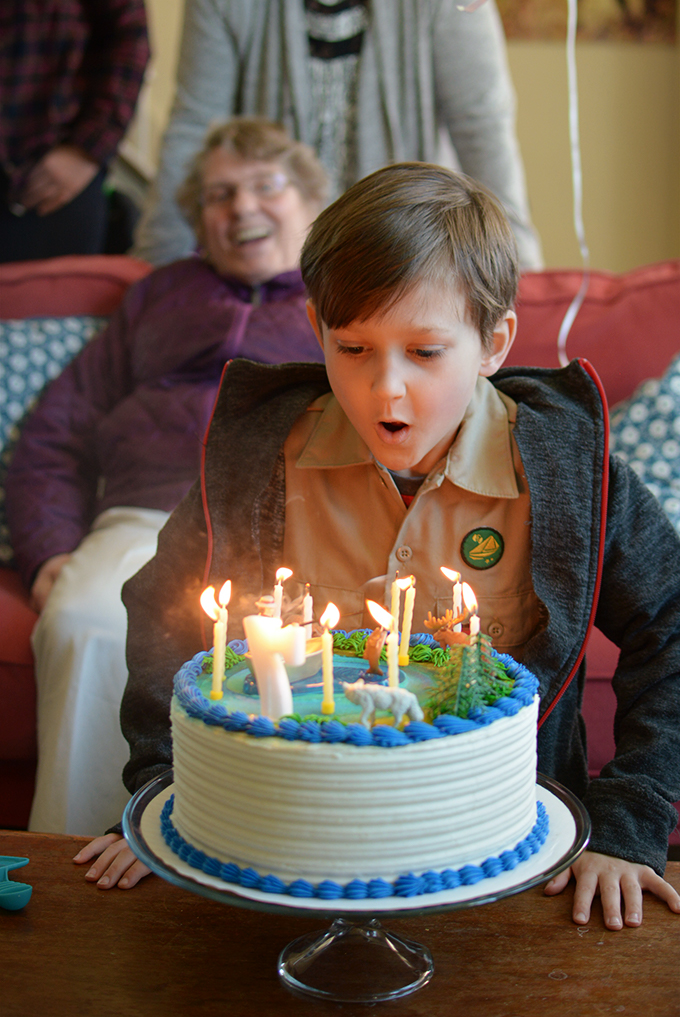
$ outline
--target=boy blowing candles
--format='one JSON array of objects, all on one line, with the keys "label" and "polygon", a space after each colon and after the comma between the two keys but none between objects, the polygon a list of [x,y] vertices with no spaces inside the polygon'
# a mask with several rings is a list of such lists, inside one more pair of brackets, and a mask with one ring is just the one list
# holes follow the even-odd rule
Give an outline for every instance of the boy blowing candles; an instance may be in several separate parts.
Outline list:
[{"label": "boy blowing candles", "polygon": [[[316,603],[334,599],[344,628],[363,627],[366,597],[389,602],[389,585],[404,562],[417,579],[416,618],[423,618],[451,593],[438,568],[442,562],[457,563],[466,573],[465,537],[482,526],[500,534],[500,554],[488,569],[468,573],[479,598],[482,629],[493,634],[495,647],[521,659],[540,679],[539,770],[569,787],[587,806],[594,826],[590,847],[569,870],[549,882],[545,893],[556,894],[575,876],[574,922],[587,923],[594,895],[599,893],[607,927],[637,926],[642,921],[642,890],[652,891],[680,914],[680,897],[664,879],[667,839],[677,819],[672,803],[680,797],[680,542],[656,502],[626,466],[606,459],[606,416],[600,387],[587,367],[575,362],[563,370],[501,369],[516,334],[517,255],[510,228],[495,201],[480,185],[439,167],[417,163],[388,166],[357,183],[316,219],[302,252],[302,271],[309,295],[308,314],[324,353],[326,368],[307,364],[268,367],[237,360],[227,369],[207,439],[203,483],[197,483],[161,532],[157,556],[126,584],[129,678],[120,717],[132,754],[123,776],[131,793],[172,765],[168,712],[174,673],[201,645],[199,594],[206,570],[216,588],[229,576],[235,589],[259,595],[282,561],[310,584]],[[618,697],[616,758],[589,784],[580,704],[586,672],[581,652],[592,620],[622,650],[613,682]],[[86,876],[101,886],[133,886],[147,871],[115,832],[91,842],[75,859],[82,864],[98,856]],[[238,636],[239,606],[231,601],[230,637]]]}]

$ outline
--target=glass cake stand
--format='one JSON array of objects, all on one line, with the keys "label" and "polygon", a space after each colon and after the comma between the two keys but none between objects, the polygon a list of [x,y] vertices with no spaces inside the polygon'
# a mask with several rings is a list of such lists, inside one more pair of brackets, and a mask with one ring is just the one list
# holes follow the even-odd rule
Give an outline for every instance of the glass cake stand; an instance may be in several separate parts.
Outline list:
[{"label": "glass cake stand", "polygon": [[230,884],[192,868],[171,851],[160,834],[160,812],[173,791],[173,771],[168,771],[141,788],[128,803],[123,818],[123,831],[134,853],[154,872],[172,884],[198,894],[234,906],[297,917],[315,916],[332,920],[329,928],[291,941],[278,958],[278,973],[282,982],[295,993],[333,1001],[371,1003],[403,997],[426,985],[435,973],[431,955],[425,946],[404,939],[382,928],[380,919],[428,915],[490,903],[546,882],[572,864],[589,843],[590,820],[581,802],[559,783],[539,773],[536,790],[548,813],[550,825],[548,837],[540,852],[510,871],[484,880],[479,884],[407,898],[397,896],[373,900],[323,900],[316,898],[294,898]]}]

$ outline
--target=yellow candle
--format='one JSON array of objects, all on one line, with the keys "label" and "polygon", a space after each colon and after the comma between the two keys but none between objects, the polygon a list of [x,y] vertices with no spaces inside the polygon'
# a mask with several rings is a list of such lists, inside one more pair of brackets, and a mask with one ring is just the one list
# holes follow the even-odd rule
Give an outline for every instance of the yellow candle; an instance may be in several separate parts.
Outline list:
[{"label": "yellow candle", "polygon": [[388,635],[387,640],[388,686],[396,689],[399,685],[399,668],[398,663],[399,645],[398,634],[396,630],[396,624],[393,623],[393,627]]},{"label": "yellow candle", "polygon": [[212,586],[203,591],[200,600],[203,610],[214,620],[213,633],[214,648],[213,653],[213,667],[212,686],[210,694],[210,699],[217,700],[222,698],[222,686],[225,670],[225,655],[227,639],[228,614],[227,607],[231,594],[231,583],[228,579],[222,587],[219,594],[219,604],[215,598],[215,592]]},{"label": "yellow candle", "polygon": [[329,603],[320,619],[323,630],[321,639],[322,645],[322,665],[323,697],[321,710],[322,714],[332,714],[335,710],[333,682],[333,637],[330,629],[336,626],[339,620],[339,611],[333,603]]},{"label": "yellow candle", "polygon": [[400,666],[407,666],[409,663],[409,644],[411,633],[413,615],[415,598],[415,577],[411,576],[406,580],[407,584],[405,596],[401,639],[399,647],[398,662]]},{"label": "yellow candle", "polygon": [[476,612],[478,607],[476,598],[469,584],[463,583],[463,589],[462,591],[466,609],[470,616],[469,628],[470,642],[474,641],[480,630],[480,619]]},{"label": "yellow candle", "polygon": [[398,578],[395,575],[395,579],[391,587],[391,601],[390,614],[396,619],[398,624],[400,609],[400,603],[401,589]]},{"label": "yellow candle", "polygon": [[312,638],[313,604],[313,599],[310,593],[310,588],[309,584],[305,584],[305,594],[303,598],[303,624],[305,631],[305,637],[307,641]]}]

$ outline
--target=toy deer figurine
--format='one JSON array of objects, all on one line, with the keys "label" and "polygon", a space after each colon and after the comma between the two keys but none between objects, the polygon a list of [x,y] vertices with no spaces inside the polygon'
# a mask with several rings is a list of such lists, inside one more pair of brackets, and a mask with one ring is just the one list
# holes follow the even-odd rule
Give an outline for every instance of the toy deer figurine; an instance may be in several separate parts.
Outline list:
[{"label": "toy deer figurine", "polygon": [[383,672],[379,664],[379,660],[387,635],[387,630],[381,627],[376,627],[368,638],[365,645],[365,656],[369,663],[368,673],[383,677]]}]

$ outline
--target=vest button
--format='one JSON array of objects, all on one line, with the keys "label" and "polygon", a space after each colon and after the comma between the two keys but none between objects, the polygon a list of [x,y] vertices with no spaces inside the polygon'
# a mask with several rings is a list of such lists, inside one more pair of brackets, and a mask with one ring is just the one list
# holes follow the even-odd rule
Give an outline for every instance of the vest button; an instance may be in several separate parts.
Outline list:
[{"label": "vest button", "polygon": [[498,621],[493,620],[489,625],[487,631],[489,636],[496,638],[502,636],[504,633],[504,626]]},{"label": "vest button", "polygon": [[396,556],[401,562],[405,562],[411,559],[413,553],[411,548],[407,545],[403,545],[396,550]]}]

